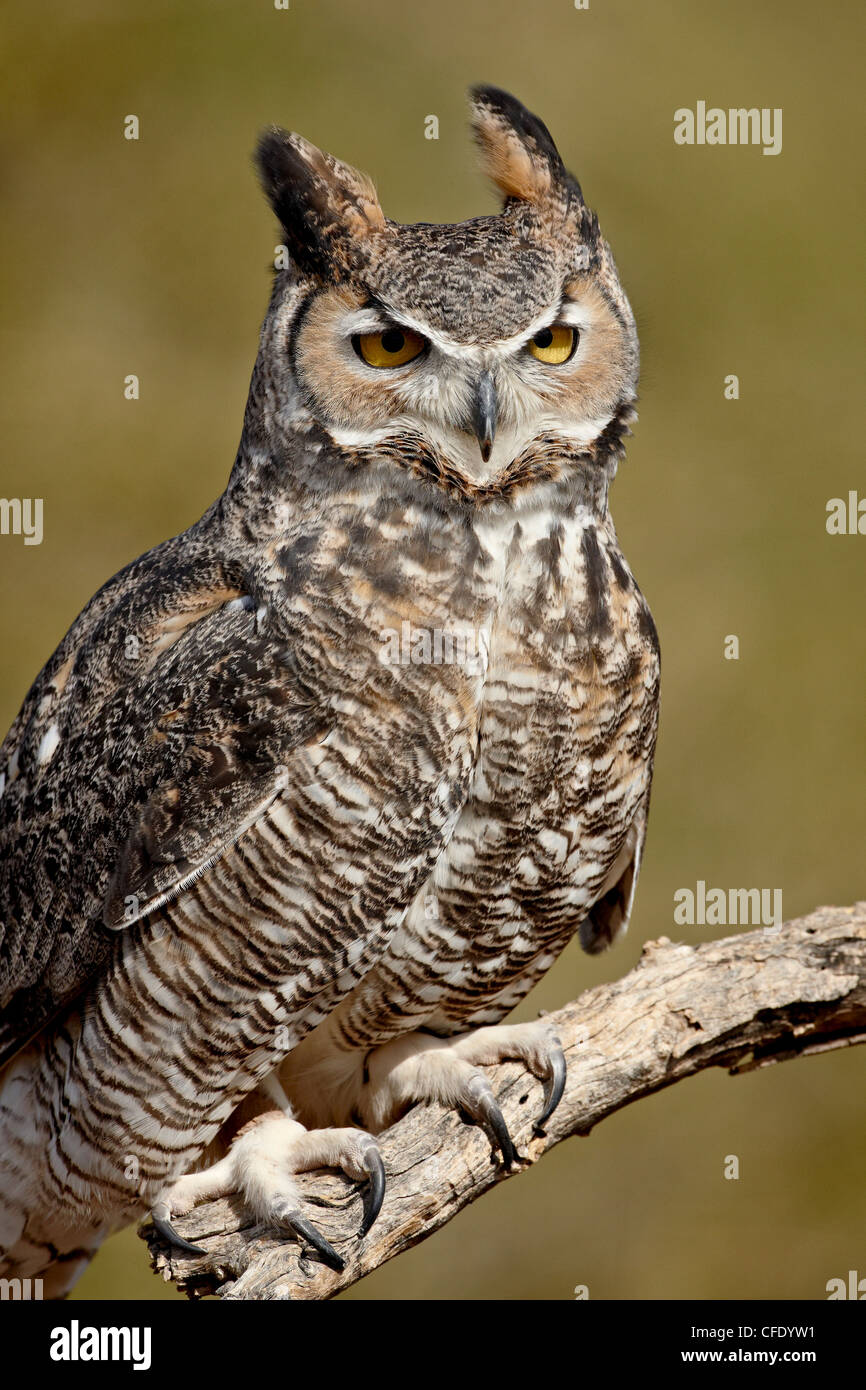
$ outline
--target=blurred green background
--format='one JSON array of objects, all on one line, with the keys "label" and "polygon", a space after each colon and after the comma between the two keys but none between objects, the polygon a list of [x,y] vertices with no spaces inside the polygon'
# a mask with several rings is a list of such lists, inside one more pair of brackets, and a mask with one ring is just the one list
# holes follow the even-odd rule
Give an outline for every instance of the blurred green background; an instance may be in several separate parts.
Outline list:
[{"label": "blurred green background", "polygon": [[[6,9],[2,80],[3,496],[44,497],[44,544],[0,536],[0,721],[6,729],[34,675],[92,592],[129,559],[191,523],[223,488],[234,456],[276,235],[251,171],[250,154],[260,127],[276,120],[371,173],[388,214],[402,221],[453,221],[496,209],[466,137],[464,88],[476,80],[506,86],[543,117],[599,214],[639,320],[643,352],[641,418],[612,496],[622,545],[653,607],[663,647],[663,710],[648,848],[631,935],[613,955],[590,961],[573,944],[519,1013],[527,1017],[633,967],[643,940],[662,934],[702,941],[720,929],[673,927],[673,891],[694,885],[782,887],[786,917],[864,896],[863,608],[866,538],[825,533],[826,501],[866,485],[861,436],[862,315],[852,290],[863,208],[852,171],[861,94],[862,8],[797,0],[595,0],[582,12],[569,0],[448,0],[407,6],[402,0],[294,0],[285,12],[265,0],[152,0],[147,5],[17,0]],[[827,1279],[866,1268],[862,1051],[854,1049],[746,1075],[705,1074],[624,1111],[466,1211],[441,1233],[357,1286],[348,1298],[569,1298],[579,1283],[595,1298],[824,1297]],[[766,158],[757,147],[678,147],[673,140],[674,109],[707,105],[784,108],[782,154]],[[144,1248],[129,1231],[109,1241],[76,1290],[82,1298],[176,1297],[149,1272]],[[723,1179],[724,1155],[740,1156],[740,1181]],[[725,635],[740,637],[740,661],[722,659]],[[141,377],[140,401],[123,399],[127,373]],[[140,141],[123,139],[125,115],[139,115]],[[724,400],[726,374],[739,375],[740,400]],[[440,140],[424,139],[426,115],[439,116]]]}]

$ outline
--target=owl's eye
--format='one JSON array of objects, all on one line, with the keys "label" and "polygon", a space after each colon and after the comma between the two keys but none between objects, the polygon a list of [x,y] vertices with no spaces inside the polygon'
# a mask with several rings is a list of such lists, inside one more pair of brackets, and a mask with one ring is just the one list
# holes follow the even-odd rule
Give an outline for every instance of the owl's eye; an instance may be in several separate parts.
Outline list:
[{"label": "owl's eye", "polygon": [[578,331],[574,328],[566,325],[556,325],[540,330],[527,344],[530,354],[538,360],[548,364],[560,365],[568,361],[575,351],[579,337]]},{"label": "owl's eye", "polygon": [[422,336],[408,329],[392,327],[380,332],[355,335],[352,340],[355,351],[367,365],[376,368],[393,368],[401,366],[413,360],[421,354],[426,346],[426,341]]}]

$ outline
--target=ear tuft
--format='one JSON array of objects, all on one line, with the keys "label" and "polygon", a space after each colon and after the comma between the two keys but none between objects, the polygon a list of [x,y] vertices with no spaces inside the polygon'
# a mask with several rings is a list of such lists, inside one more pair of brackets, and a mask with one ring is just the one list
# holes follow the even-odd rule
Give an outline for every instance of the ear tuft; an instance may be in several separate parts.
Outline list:
[{"label": "ear tuft", "polygon": [[579,186],[566,170],[552,138],[544,123],[507,92],[491,86],[476,86],[470,92],[472,130],[480,150],[485,171],[506,198],[541,205],[553,202],[567,204],[575,193],[580,197]]},{"label": "ear tuft", "polygon": [[261,135],[255,157],[263,189],[285,233],[290,252],[303,271],[327,278],[341,279],[351,263],[363,255],[363,239],[385,228],[385,220],[372,182],[360,172],[325,153],[300,136],[275,127]]}]

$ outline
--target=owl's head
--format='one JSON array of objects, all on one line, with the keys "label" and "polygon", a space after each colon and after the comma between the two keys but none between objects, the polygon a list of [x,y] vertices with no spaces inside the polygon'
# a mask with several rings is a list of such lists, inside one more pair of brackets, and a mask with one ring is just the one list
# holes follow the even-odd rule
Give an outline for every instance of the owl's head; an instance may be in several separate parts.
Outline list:
[{"label": "owl's head", "polygon": [[272,428],[290,427],[299,414],[313,417],[340,449],[389,454],[404,463],[418,450],[469,491],[491,491],[508,476],[531,480],[535,460],[583,453],[629,412],[637,388],[638,346],[634,320],[607,244],[544,124],[507,93],[485,86],[471,92],[472,126],[487,171],[505,198],[501,213],[451,225],[395,223],[385,217],[368,178],[294,134],[275,129],[263,135],[256,155],[262,181],[293,264],[277,275],[263,346],[269,350],[268,378],[279,407],[272,413]]}]

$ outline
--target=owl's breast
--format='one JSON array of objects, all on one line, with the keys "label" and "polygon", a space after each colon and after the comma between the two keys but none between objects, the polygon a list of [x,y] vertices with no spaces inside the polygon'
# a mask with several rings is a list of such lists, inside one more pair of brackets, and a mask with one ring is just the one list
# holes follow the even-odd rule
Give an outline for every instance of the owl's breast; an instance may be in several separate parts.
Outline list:
[{"label": "owl's breast", "polygon": [[[460,800],[432,869],[414,893],[380,960],[340,1004],[340,1036],[362,1051],[411,1027],[424,1026],[446,1033],[503,1017],[550,965],[598,899],[633,823],[644,807],[650,780],[657,714],[658,648],[647,607],[618,549],[612,528],[587,516],[564,524],[540,515],[534,522],[511,515],[498,524],[495,518],[455,560],[456,547],[435,567],[428,547],[403,536],[390,569],[398,582],[379,590],[374,629],[390,630],[401,698],[393,707],[393,725],[380,743],[393,762],[411,706],[423,713],[409,738],[413,746],[430,721],[451,729],[467,762]],[[396,767],[414,785],[417,761],[408,757]]]},{"label": "owl's breast", "polygon": [[612,530],[593,526],[515,552],[490,632],[488,663],[480,713],[478,748],[468,800],[434,874],[435,905],[414,928],[426,940],[430,958],[446,957],[448,979],[434,1023],[444,1028],[484,1017],[484,1001],[499,998],[510,1008],[553,961],[598,897],[649,790],[657,720],[659,665],[658,645],[650,613],[619,551]]},{"label": "owl's breast", "polygon": [[515,881],[574,885],[619,849],[636,797],[641,795],[648,779],[656,722],[659,661],[654,629],[645,603],[610,533],[592,526],[561,540],[554,560],[549,547],[531,549],[516,561],[490,633],[489,660],[482,701],[478,754],[470,798],[476,814],[487,813],[486,840],[509,845],[520,856],[510,868]]}]

